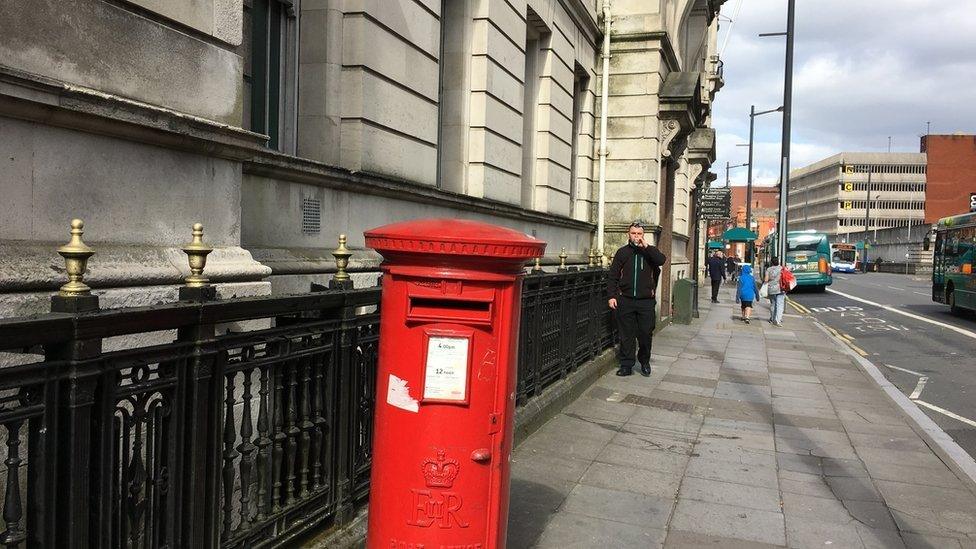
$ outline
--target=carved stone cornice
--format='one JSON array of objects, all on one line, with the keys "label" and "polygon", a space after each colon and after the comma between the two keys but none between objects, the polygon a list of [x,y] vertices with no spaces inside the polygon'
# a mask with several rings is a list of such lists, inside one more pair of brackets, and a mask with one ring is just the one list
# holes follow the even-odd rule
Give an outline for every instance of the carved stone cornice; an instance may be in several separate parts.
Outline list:
[{"label": "carved stone cornice", "polygon": [[698,180],[701,175],[706,172],[714,161],[716,153],[715,148],[715,130],[711,128],[697,128],[688,136],[688,145],[687,152],[685,157],[689,164],[689,177],[693,186],[698,186]]},{"label": "carved stone cornice", "polygon": [[700,90],[700,74],[696,72],[671,72],[667,76],[660,89],[659,132],[661,146],[660,153],[662,159],[671,157],[686,144],[687,138],[697,126],[703,111]]}]

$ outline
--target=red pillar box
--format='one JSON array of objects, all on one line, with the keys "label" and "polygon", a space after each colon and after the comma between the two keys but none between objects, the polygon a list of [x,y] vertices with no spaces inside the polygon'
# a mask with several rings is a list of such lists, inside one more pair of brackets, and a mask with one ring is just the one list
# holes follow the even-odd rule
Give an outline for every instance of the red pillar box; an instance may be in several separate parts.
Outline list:
[{"label": "red pillar box", "polygon": [[499,548],[505,545],[508,513],[510,457],[512,447],[518,335],[524,262],[542,255],[546,243],[514,230],[455,218],[401,222],[365,232],[366,245],[383,255],[383,285],[367,545],[371,549]]}]

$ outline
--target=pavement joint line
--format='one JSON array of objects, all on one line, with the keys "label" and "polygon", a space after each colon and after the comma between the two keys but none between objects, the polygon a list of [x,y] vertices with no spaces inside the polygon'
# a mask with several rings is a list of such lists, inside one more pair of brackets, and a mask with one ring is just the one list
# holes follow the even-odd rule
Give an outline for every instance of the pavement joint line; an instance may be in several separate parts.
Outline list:
[{"label": "pavement joint line", "polygon": [[[896,386],[884,376],[878,368],[869,360],[842,346],[841,350],[851,356],[893,402],[909,419],[914,431],[921,437],[936,454],[961,480],[965,481],[969,490],[976,496],[976,460],[971,456],[928,416],[916,405],[924,401],[912,401]],[[830,334],[827,326],[816,320],[813,324],[829,336]]]},{"label": "pavement joint line", "polygon": [[927,402],[915,399],[915,403],[926,407],[941,414],[971,426],[976,427],[976,421],[964,417],[945,409]]},{"label": "pavement joint line", "polygon": [[922,316],[911,313],[886,305],[881,304],[848,294],[829,288],[825,290],[832,293],[852,300],[875,306],[900,315],[932,324],[959,333],[968,337],[976,339],[976,333],[962,328],[941,322]]}]

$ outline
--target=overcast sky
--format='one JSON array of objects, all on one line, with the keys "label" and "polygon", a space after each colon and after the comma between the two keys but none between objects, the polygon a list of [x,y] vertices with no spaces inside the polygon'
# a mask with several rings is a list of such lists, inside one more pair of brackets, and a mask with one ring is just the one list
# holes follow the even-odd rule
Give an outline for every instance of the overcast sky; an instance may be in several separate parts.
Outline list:
[{"label": "overcast sky", "polygon": [[[885,151],[892,136],[891,151],[919,152],[919,136],[926,132],[926,121],[931,121],[931,134],[976,131],[976,0],[796,0],[796,15],[791,167],[796,169],[841,151]],[[733,26],[729,21],[739,0],[728,0],[722,8],[718,45],[721,49],[731,26],[731,36],[723,53],[725,86],[716,96],[712,122],[717,131],[717,159],[711,170],[719,176],[714,185],[724,185],[726,160],[734,165],[747,162],[747,147],[735,147],[736,143],[748,143],[749,107],[754,103],[758,112],[782,105],[785,37],[758,38],[759,33],[785,31],[787,0],[744,0]],[[754,184],[771,185],[777,183],[782,117],[775,113],[756,118]],[[732,185],[746,183],[746,167],[731,170]]]}]

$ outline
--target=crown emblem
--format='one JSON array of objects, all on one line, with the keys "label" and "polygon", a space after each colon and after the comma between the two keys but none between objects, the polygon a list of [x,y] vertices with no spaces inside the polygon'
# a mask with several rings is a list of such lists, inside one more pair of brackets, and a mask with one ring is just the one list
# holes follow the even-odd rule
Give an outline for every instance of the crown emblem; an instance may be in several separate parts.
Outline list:
[{"label": "crown emblem", "polygon": [[422,469],[427,486],[432,487],[451,488],[455,479],[459,472],[459,464],[457,459],[446,459],[444,450],[437,450],[437,459],[427,458],[422,465]]}]

